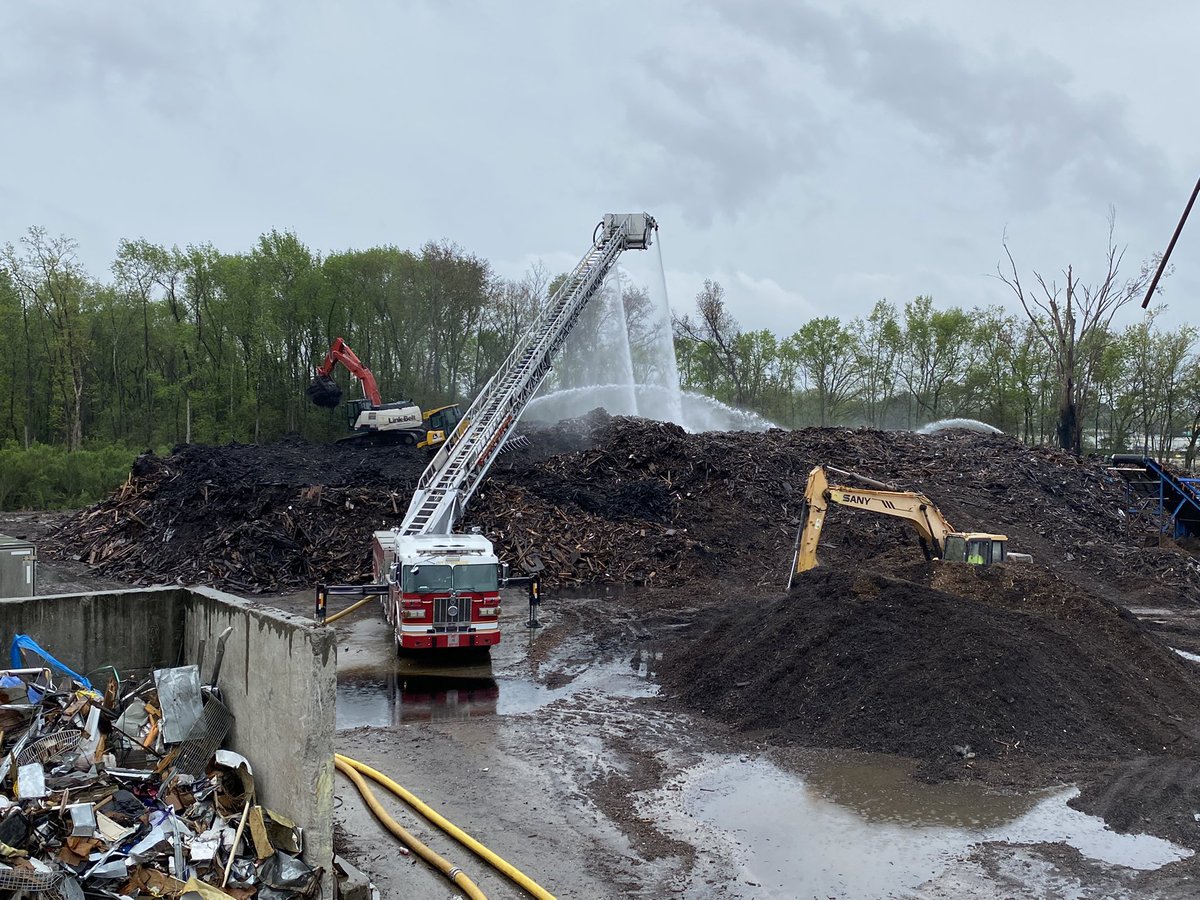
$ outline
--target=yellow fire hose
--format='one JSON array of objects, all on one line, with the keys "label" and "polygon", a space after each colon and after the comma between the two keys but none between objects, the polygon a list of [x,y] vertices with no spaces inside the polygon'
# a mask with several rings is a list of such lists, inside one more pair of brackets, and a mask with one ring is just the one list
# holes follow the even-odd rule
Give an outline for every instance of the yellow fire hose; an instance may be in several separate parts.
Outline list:
[{"label": "yellow fire hose", "polygon": [[367,604],[378,599],[378,595],[371,595],[356,602],[347,608],[325,618],[320,624],[328,625],[341,618],[357,610]]},{"label": "yellow fire hose", "polygon": [[486,896],[464,872],[417,839],[390,816],[376,798],[365,780],[345,758],[335,754],[335,766],[355,784],[368,806],[381,823],[404,844],[445,875],[472,900],[487,900]]},{"label": "yellow fire hose", "polygon": [[[335,766],[358,784],[363,774],[386,788],[443,831],[484,860],[506,877],[538,900],[557,900],[554,896],[513,866],[446,819],[396,782],[369,766],[340,754],[335,754]],[[365,789],[360,786],[360,793]]]}]

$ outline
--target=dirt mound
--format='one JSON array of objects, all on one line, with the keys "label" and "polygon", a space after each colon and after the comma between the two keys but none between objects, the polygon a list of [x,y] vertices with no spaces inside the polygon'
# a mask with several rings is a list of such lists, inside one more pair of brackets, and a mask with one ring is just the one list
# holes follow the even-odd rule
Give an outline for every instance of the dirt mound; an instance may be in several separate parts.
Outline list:
[{"label": "dirt mound", "polygon": [[[1070,570],[1092,583],[1131,592],[1200,592],[1200,565],[1184,551],[1145,547],[1158,537],[1151,522],[1131,521],[1121,510],[1126,503],[1122,487],[1108,476],[1100,460],[1082,460],[1051,448],[1030,448],[1006,436],[953,429],[931,435],[838,428],[810,428],[789,432],[688,434],[673,425],[622,417],[593,416],[569,426],[590,448],[533,461],[513,454],[494,467],[491,485],[503,492],[504,502],[494,504],[484,495],[467,511],[468,522],[501,536],[501,544],[517,563],[533,569],[546,560],[579,560],[581,531],[576,522],[608,521],[606,544],[619,554],[663,526],[690,541],[691,553],[678,557],[666,573],[651,559],[614,556],[597,546],[582,571],[573,561],[548,566],[549,578],[566,583],[594,580],[593,572],[638,572],[676,583],[695,577],[723,577],[735,568],[743,580],[756,584],[779,584],[790,556],[808,470],[819,463],[847,469],[930,495],[957,528],[1005,532],[1012,548]],[[897,547],[905,547],[913,560],[921,557],[914,531],[898,522],[838,508],[830,514],[822,539],[821,559],[837,564],[868,562]],[[546,511],[538,527],[510,543],[501,514],[514,508]],[[636,504],[612,501],[619,489],[645,491],[655,481],[666,493],[649,514]],[[536,560],[521,555],[536,543]]]},{"label": "dirt mound", "polygon": [[[1029,448],[1001,435],[955,430],[930,435],[837,428],[788,432],[687,434],[677,426],[595,412],[548,429],[527,429],[531,449],[501,456],[467,511],[464,527],[479,526],[518,569],[541,572],[550,584],[628,581],[672,585],[736,574],[745,584],[781,584],[786,575],[807,473],[817,463],[847,468],[929,494],[958,528],[1008,532],[1012,548],[1129,592],[1200,590],[1200,564],[1182,550],[1145,548],[1151,525],[1131,522],[1122,515],[1123,495],[1100,465],[1044,448]],[[314,445],[291,439],[267,446],[181,447],[165,459],[144,456],[118,494],[68,522],[48,551],[83,559],[112,577],[142,581],[196,581],[247,590],[282,590],[369,577],[369,532],[399,522],[426,457],[409,449]],[[897,522],[840,509],[831,514],[822,540],[822,560],[844,564],[869,561],[896,547],[919,560],[915,534]]]},{"label": "dirt mound", "polygon": [[1124,611],[1092,596],[1052,574],[1031,568],[930,565],[908,572],[916,581],[863,571],[814,570],[803,575],[789,597],[727,606],[689,641],[669,648],[659,671],[664,686],[686,704],[736,727],[779,742],[901,754],[924,762],[926,774],[941,777],[972,768],[998,773],[1017,772],[1045,781],[1094,768],[1096,762],[1150,753],[1191,758],[1200,751],[1200,691],[1193,673]]},{"label": "dirt mound", "polygon": [[1104,819],[1112,830],[1123,833],[1149,832],[1192,848],[1200,848],[1200,825],[1195,818],[1200,811],[1200,760],[1155,756],[1146,756],[1118,765],[1084,787],[1080,795],[1071,801],[1072,806]]}]

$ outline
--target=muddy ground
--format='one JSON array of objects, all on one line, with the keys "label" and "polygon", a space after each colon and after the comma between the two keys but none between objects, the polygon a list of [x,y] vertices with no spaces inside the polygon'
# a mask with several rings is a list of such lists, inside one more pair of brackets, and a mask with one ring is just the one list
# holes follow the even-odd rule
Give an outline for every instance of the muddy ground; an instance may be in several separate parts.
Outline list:
[{"label": "muddy ground", "polygon": [[[530,453],[505,456],[470,512],[508,558],[557,586],[544,608],[545,629],[525,630],[519,596],[505,605],[505,641],[487,658],[432,665],[395,659],[385,622],[371,614],[339,626],[339,743],[343,752],[384,769],[563,897],[1189,896],[1200,842],[1199,566],[1190,552],[1161,538],[1157,523],[1133,516],[1102,464],[976,432],[919,436],[832,428],[748,435],[687,435],[673,426],[595,414],[546,431]],[[41,593],[123,581],[208,581],[307,614],[311,591],[277,592],[362,574],[368,531],[399,519],[422,459],[364,450],[348,456],[287,440],[271,447],[181,448],[167,459],[144,457],[115,497],[77,515],[8,517],[0,531],[44,540]],[[1036,562],[984,569],[926,564],[905,528],[870,516],[831,515],[822,544],[822,567],[801,577],[789,597],[782,590],[805,474],[815,462],[835,464],[929,493],[959,527],[1005,531]],[[341,785],[338,819],[344,853],[376,877],[388,896],[446,897],[439,878],[398,855],[347,785]],[[519,896],[435,834],[430,840],[496,896]]]},{"label": "muddy ground", "polygon": [[[488,660],[473,656],[434,666],[395,658],[386,624],[371,611],[339,623],[339,751],[385,771],[560,897],[788,898],[793,897],[1074,897],[1191,898],[1200,867],[1187,848],[1197,846],[1181,819],[1175,845],[1146,834],[1171,828],[1160,811],[1179,804],[1178,780],[1137,768],[1110,782],[1107,813],[1114,829],[1072,807],[1069,787],[1054,780],[1036,792],[972,780],[929,785],[919,777],[921,761],[876,754],[817,749],[776,739],[767,728],[748,732],[702,713],[660,685],[664,657],[709,626],[719,608],[737,600],[737,589],[682,592],[652,589],[551,592],[541,610],[544,629],[524,629],[526,609],[520,592],[505,597],[504,640]],[[448,885],[421,863],[400,855],[391,837],[369,815],[351,785],[338,779],[336,816],[338,849],[375,879],[384,896],[434,900],[452,896]],[[524,895],[400,805],[384,800],[401,823],[469,873],[493,899]],[[41,566],[42,593],[104,586],[81,564],[50,562]],[[37,536],[61,516],[6,514],[0,531]],[[304,592],[265,599],[294,612],[308,613],[311,597]]]}]

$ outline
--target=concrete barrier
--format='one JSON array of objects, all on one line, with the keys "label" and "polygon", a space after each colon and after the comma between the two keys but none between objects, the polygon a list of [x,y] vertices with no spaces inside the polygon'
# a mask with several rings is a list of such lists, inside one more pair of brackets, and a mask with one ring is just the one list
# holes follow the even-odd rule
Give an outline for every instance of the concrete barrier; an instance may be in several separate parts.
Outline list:
[{"label": "concrete barrier", "polygon": [[26,633],[49,652],[84,675],[109,664],[123,672],[197,663],[207,684],[215,662],[217,638],[226,627],[232,626],[219,678],[222,697],[236,719],[228,745],[251,760],[259,801],[305,828],[305,859],[326,871],[322,897],[332,897],[332,832],[336,675],[336,632],[302,618],[208,588],[163,587],[82,594],[0,599],[0,636],[5,652],[14,634]]}]

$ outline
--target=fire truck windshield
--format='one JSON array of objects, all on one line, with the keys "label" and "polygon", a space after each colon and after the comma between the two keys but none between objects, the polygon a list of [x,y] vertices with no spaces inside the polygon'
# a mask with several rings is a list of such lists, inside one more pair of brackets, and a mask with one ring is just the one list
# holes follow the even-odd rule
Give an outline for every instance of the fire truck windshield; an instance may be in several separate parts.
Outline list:
[{"label": "fire truck windshield", "polygon": [[482,564],[462,565],[454,567],[453,581],[455,589],[462,591],[475,592],[493,592],[498,590],[497,567],[493,564]]},{"label": "fire truck windshield", "polygon": [[472,592],[493,592],[498,590],[497,566],[493,563],[452,566],[444,565],[431,565],[405,566],[402,575],[402,590],[406,592],[424,593],[457,591]]}]

